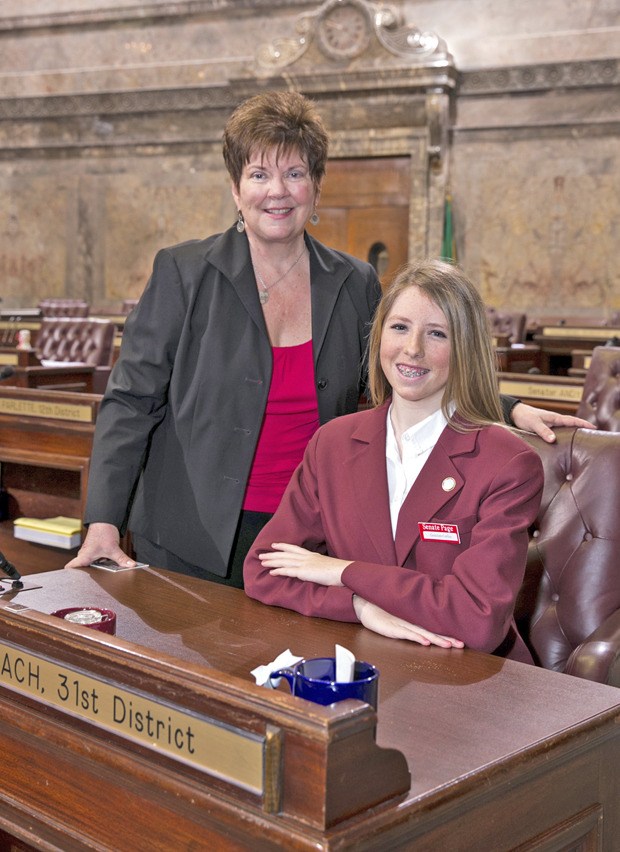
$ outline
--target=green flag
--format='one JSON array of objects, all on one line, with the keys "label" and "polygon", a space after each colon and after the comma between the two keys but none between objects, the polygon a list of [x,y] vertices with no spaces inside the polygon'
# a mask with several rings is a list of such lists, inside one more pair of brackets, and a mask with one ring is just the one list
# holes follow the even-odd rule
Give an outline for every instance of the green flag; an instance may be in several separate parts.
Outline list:
[{"label": "green flag", "polygon": [[445,196],[443,234],[441,258],[448,261],[456,262],[457,258],[453,222],[453,210],[451,193],[448,191]]}]

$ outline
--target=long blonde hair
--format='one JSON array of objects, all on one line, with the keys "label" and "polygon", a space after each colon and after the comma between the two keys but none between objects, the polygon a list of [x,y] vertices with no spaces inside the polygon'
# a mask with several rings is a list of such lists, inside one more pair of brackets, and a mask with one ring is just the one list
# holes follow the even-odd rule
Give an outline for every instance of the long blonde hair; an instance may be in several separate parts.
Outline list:
[{"label": "long blonde hair", "polygon": [[[380,405],[391,396],[392,389],[381,367],[380,354],[381,340],[384,324],[400,294],[411,287],[417,287],[443,312],[448,325],[450,345],[449,375],[442,400],[442,410],[452,426],[460,431],[494,422],[502,422],[502,414],[496,370],[496,359],[484,304],[477,289],[458,266],[442,261],[429,259],[417,264],[409,264],[400,271],[383,295],[376,312],[370,333],[368,353],[369,393],[373,405]],[[449,404],[455,405],[454,415],[450,416]]]}]

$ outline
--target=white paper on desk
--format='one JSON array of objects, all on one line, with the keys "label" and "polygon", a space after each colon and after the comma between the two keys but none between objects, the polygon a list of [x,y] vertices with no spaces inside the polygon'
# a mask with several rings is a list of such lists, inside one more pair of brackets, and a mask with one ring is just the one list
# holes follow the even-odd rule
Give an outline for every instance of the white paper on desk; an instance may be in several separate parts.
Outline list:
[{"label": "white paper on desk", "polygon": [[271,672],[287,667],[293,666],[304,658],[293,655],[291,651],[288,649],[279,655],[270,663],[256,667],[251,673],[255,678],[257,685],[273,689],[277,688],[282,678],[270,679]]},{"label": "white paper on desk", "polygon": [[69,368],[74,367],[84,367],[89,366],[86,362],[82,362],[60,361],[56,360],[42,359],[41,362],[41,366],[48,367],[65,367]]},{"label": "white paper on desk", "polygon": [[336,644],[335,649],[336,671],[336,682],[343,683],[348,682],[352,682],[354,678],[355,656],[352,652],[342,646]]}]

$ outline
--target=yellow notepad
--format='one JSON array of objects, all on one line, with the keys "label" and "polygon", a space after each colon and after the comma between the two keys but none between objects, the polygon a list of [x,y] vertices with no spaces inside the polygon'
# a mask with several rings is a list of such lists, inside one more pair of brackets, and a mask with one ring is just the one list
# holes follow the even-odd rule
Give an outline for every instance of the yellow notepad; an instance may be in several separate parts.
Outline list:
[{"label": "yellow notepad", "polygon": [[22,527],[62,535],[71,536],[81,532],[81,523],[80,519],[61,516],[57,516],[52,518],[37,518],[21,517],[14,520],[14,526]]}]

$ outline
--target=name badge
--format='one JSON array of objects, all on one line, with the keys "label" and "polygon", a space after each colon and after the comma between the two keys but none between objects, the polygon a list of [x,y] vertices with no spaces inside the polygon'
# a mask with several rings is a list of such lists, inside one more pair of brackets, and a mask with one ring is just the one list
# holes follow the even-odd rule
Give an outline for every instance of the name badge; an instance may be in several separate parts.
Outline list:
[{"label": "name badge", "polygon": [[419,522],[418,525],[421,538],[425,541],[440,541],[454,543],[460,543],[460,537],[457,525],[453,524],[436,523],[428,522]]}]

